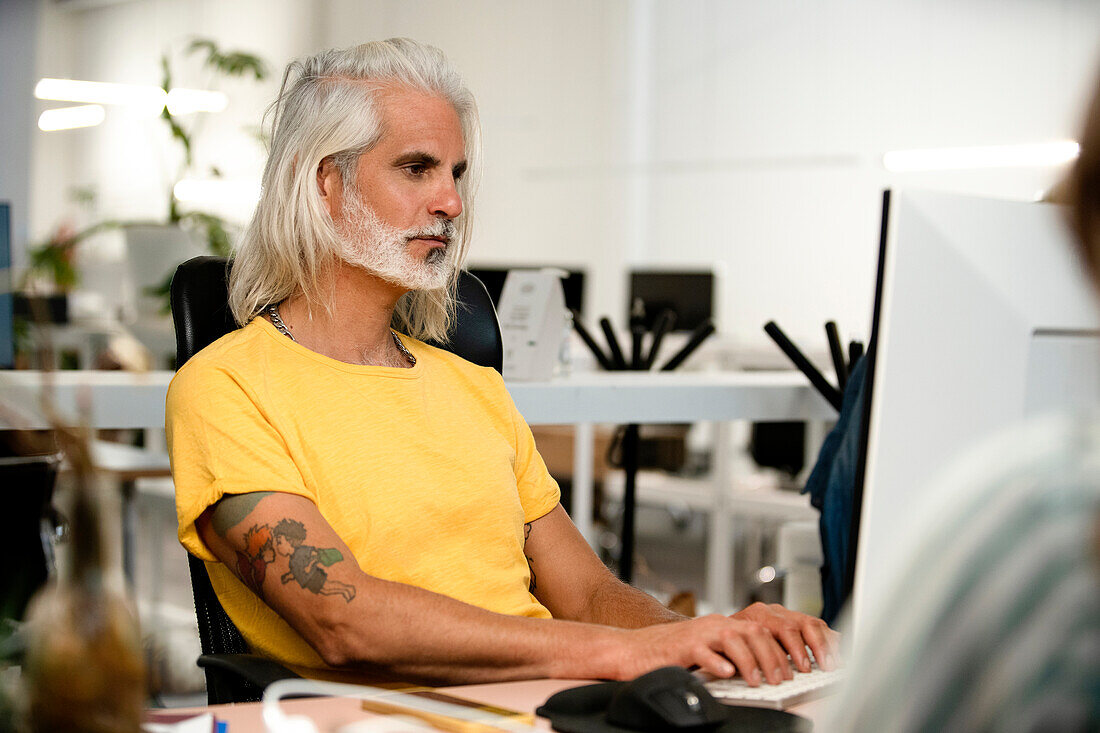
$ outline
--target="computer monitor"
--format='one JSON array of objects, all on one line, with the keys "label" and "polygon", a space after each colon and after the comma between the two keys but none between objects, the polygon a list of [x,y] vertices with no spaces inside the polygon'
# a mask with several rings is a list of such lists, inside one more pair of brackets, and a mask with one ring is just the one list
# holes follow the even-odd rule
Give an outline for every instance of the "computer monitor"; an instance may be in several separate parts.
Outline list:
[{"label": "computer monitor", "polygon": [[0,368],[13,369],[14,361],[13,286],[14,288],[11,257],[11,218],[10,203],[0,201]]},{"label": "computer monitor", "polygon": [[529,265],[525,264],[512,267],[504,266],[470,266],[466,269],[482,281],[494,305],[499,307],[499,301],[508,272],[512,269],[540,269],[544,267],[551,267],[568,272],[568,276],[562,279],[566,307],[583,315],[585,274],[583,270],[572,268],[560,267],[556,265]]},{"label": "computer monitor", "polygon": [[628,320],[635,299],[641,299],[645,306],[645,328],[652,331],[657,318],[664,309],[671,309],[676,315],[674,331],[691,331],[713,316],[714,304],[714,272],[702,270],[679,270],[647,268],[631,270],[627,316]]},{"label": "computer monitor", "polygon": [[890,592],[897,590],[903,561],[921,541],[914,530],[932,506],[939,475],[984,439],[1026,417],[1051,410],[1086,410],[1100,404],[1100,323],[1093,289],[1078,261],[1060,207],[1048,204],[992,200],[941,193],[896,191],[884,197],[882,237],[869,356],[862,467],[856,487],[852,537],[857,537],[852,595],[856,642],[864,623],[877,615]]}]

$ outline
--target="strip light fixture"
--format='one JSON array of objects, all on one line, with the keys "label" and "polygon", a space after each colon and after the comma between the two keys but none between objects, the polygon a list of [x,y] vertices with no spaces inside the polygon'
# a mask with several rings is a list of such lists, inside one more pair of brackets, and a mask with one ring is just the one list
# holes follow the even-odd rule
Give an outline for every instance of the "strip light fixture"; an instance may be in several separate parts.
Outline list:
[{"label": "strip light fixture", "polygon": [[221,92],[189,89],[183,88],[172,88],[166,96],[165,105],[172,115],[183,115],[198,112],[222,112],[228,107],[228,96]]},{"label": "strip light fixture", "polygon": [[254,208],[259,200],[261,191],[258,181],[223,179],[204,179],[186,178],[177,182],[173,188],[173,196],[182,203],[206,207],[230,206],[237,209],[248,210]]},{"label": "strip light fixture", "polygon": [[1063,140],[1050,142],[1012,145],[893,151],[885,153],[882,160],[883,168],[892,172],[909,172],[1001,168],[1044,167],[1054,167],[1073,161],[1079,156],[1080,145],[1074,140]]},{"label": "strip light fixture", "polygon": [[101,105],[92,104],[46,110],[39,115],[38,126],[42,131],[53,131],[96,126],[104,121],[105,111]]},{"label": "strip light fixture", "polygon": [[37,99],[87,103],[105,105],[117,105],[135,108],[153,115],[158,114],[164,105],[165,92],[158,87],[150,85],[137,85],[64,79],[42,78],[35,87],[35,95]]},{"label": "strip light fixture", "polygon": [[174,88],[167,93],[161,88],[154,86],[49,78],[42,78],[35,87],[35,97],[39,99],[107,105],[125,106],[150,116],[157,116],[166,106],[172,115],[183,115],[198,112],[221,112],[228,106],[228,97],[222,92],[181,88]]}]

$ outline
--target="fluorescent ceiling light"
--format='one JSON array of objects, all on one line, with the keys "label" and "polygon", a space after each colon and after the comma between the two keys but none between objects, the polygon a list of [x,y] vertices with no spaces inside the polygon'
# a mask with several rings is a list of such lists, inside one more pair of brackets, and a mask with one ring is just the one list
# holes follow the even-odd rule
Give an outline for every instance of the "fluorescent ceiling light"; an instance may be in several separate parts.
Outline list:
[{"label": "fluorescent ceiling light", "polygon": [[169,112],[174,115],[182,115],[197,112],[220,112],[225,110],[228,105],[228,97],[222,92],[177,88],[172,88],[167,96],[166,103]]},{"label": "fluorescent ceiling light", "polygon": [[35,87],[35,95],[37,99],[108,105],[116,105],[129,107],[151,116],[158,115],[166,106],[173,115],[200,112],[221,112],[228,106],[228,97],[221,92],[180,88],[173,88],[167,95],[162,88],[150,85],[137,85],[64,79],[42,78]]},{"label": "fluorescent ceiling light", "polygon": [[164,105],[165,92],[158,87],[149,85],[138,85],[45,78],[39,81],[35,89],[35,96],[39,99],[88,103],[106,105],[121,105],[138,108],[151,114],[158,114]]},{"label": "fluorescent ceiling light", "polygon": [[1025,167],[1049,167],[1061,165],[1072,161],[1079,155],[1080,147],[1076,141],[1067,140],[1053,142],[1013,145],[894,151],[884,154],[882,164],[886,170],[896,172]]},{"label": "fluorescent ceiling light", "polygon": [[256,182],[244,180],[186,178],[176,183],[172,190],[175,198],[182,203],[209,207],[230,206],[248,211],[256,205],[260,197],[260,187]]},{"label": "fluorescent ceiling light", "polygon": [[44,131],[53,131],[95,126],[103,122],[106,114],[102,106],[93,104],[47,110],[42,113],[38,120],[38,127]]}]

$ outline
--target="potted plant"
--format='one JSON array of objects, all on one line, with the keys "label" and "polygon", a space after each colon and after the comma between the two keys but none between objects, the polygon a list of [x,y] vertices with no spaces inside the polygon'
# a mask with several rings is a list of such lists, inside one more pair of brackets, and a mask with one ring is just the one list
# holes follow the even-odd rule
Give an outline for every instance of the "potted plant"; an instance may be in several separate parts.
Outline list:
[{"label": "potted plant", "polygon": [[[203,252],[227,257],[231,249],[232,225],[219,216],[210,212],[182,210],[175,193],[176,186],[194,167],[195,130],[187,128],[166,104],[160,117],[170,129],[172,140],[178,143],[182,161],[168,191],[168,215],[166,224],[133,223],[126,226],[130,255],[141,258],[142,248],[150,245],[150,240],[160,240],[161,244],[180,254],[179,261]],[[251,78],[258,82],[267,77],[267,64],[256,55],[240,51],[224,51],[211,39],[193,39],[186,50],[186,55],[205,54],[204,67],[212,71],[214,75],[229,78]],[[163,274],[154,283],[144,282],[143,294],[158,300],[163,312],[167,312],[167,297],[174,268]],[[161,56],[161,86],[166,94],[173,88],[173,73],[169,53]],[[208,173],[216,179],[222,175],[217,166],[211,166]]]},{"label": "potted plant", "polygon": [[[161,118],[168,127],[179,152],[180,164],[168,190],[167,220],[163,222],[130,222],[124,226],[127,254],[131,277],[137,291],[136,318],[130,329],[153,352],[156,359],[170,361],[174,350],[174,338],[170,322],[166,317],[169,310],[169,288],[176,264],[199,254],[229,255],[234,231],[233,225],[215,213],[185,209],[175,195],[176,185],[194,170],[195,162],[196,124],[187,125],[166,106],[161,113]],[[186,55],[203,55],[203,64],[215,77],[244,78],[261,81],[267,77],[267,66],[258,56],[240,51],[224,51],[211,39],[195,39],[187,46]],[[173,88],[173,69],[168,53],[161,56],[162,86],[166,94]],[[222,174],[217,166],[210,166],[210,177],[220,178]]]}]

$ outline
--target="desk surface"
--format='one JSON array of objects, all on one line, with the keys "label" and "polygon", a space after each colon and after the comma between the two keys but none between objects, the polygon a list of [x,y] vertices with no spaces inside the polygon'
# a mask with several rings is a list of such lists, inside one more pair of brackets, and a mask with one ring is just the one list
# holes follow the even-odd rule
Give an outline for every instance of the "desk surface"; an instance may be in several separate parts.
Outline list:
[{"label": "desk surface", "polygon": [[[563,689],[592,683],[584,680],[561,680],[544,679],[515,682],[460,686],[445,688],[447,693],[477,701],[522,711],[533,711],[551,695]],[[372,716],[360,709],[359,701],[348,698],[315,698],[283,701],[282,707],[288,714],[304,714],[313,719],[321,731],[333,730],[342,725]],[[176,710],[170,712],[212,712],[217,719],[228,722],[228,733],[262,730],[261,703],[248,703]],[[823,700],[819,700],[794,707],[789,711],[805,716],[816,722],[822,717],[824,710]],[[543,730],[551,730],[548,719],[537,718],[537,727]]]},{"label": "desk surface", "polygon": [[[768,371],[764,372],[585,373],[547,382],[510,382],[507,386],[521,413],[530,424],[553,424],[638,422],[643,423],[740,420],[773,421],[836,418],[836,411],[815,392],[801,373],[793,371]],[[174,372],[66,371],[47,373],[32,371],[1,371],[0,376],[0,427],[35,429],[49,427],[40,407],[42,389],[51,389],[60,414],[70,419],[86,414],[89,426],[96,428],[163,428],[165,394]]]}]

